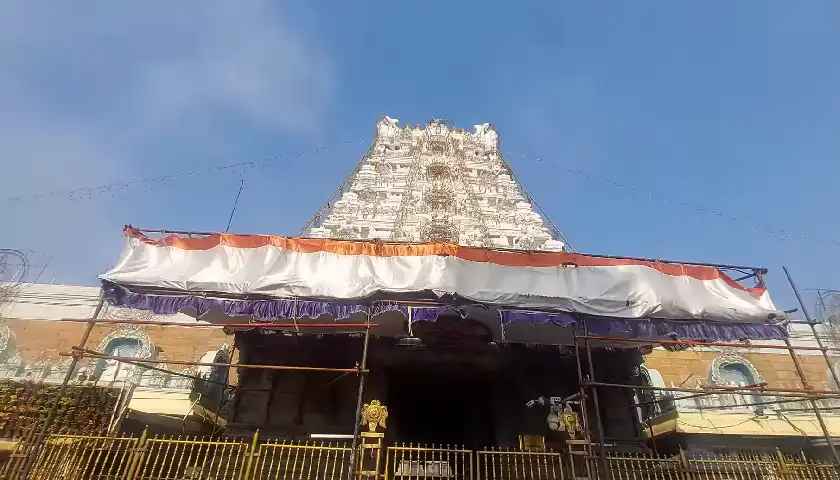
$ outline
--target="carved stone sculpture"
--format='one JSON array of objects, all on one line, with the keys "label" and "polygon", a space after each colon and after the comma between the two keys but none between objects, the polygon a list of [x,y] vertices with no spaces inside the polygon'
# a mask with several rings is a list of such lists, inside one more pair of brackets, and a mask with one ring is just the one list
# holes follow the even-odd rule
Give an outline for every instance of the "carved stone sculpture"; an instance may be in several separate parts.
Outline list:
[{"label": "carved stone sculpture", "polygon": [[442,120],[432,120],[423,128],[419,126],[400,128],[396,119],[384,115],[376,124],[376,140],[368,155],[332,199],[313,218],[304,235],[319,238],[339,238],[363,240],[384,239],[395,241],[447,242],[480,247],[500,247],[527,250],[563,251],[564,245],[560,232],[536,211],[530,198],[512,174],[508,165],[498,153],[499,135],[491,123],[476,125],[473,134],[455,129]]}]

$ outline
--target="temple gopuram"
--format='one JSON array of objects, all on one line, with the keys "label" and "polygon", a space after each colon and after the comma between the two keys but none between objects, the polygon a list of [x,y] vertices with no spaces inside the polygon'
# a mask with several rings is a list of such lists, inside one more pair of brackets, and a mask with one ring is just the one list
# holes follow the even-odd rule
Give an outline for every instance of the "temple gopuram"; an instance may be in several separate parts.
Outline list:
[{"label": "temple gopuram", "polygon": [[[683,352],[696,346],[731,348],[769,342],[783,345],[789,340],[788,315],[775,306],[764,284],[765,268],[576,253],[519,182],[500,152],[498,132],[489,122],[466,132],[438,119],[421,126],[403,126],[387,115],[377,122],[375,141],[346,181],[297,236],[260,235],[125,228],[126,246],[115,266],[101,275],[103,300],[107,305],[164,316],[183,314],[224,330],[235,338],[229,365],[195,363],[199,366],[230,368],[230,397],[215,413],[224,420],[224,437],[210,442],[233,473],[212,478],[331,478],[418,477],[479,479],[686,478],[763,478],[794,463],[793,457],[754,457],[764,476],[720,476],[749,457],[710,457],[708,465],[686,453],[689,445],[675,435],[662,439],[675,400],[737,393],[750,401],[784,395],[833,398],[831,391],[776,388],[765,383],[655,384],[644,362],[654,349]],[[834,465],[801,464],[799,472],[837,473]],[[77,356],[97,355],[81,347]],[[822,423],[829,446],[832,432]]]}]

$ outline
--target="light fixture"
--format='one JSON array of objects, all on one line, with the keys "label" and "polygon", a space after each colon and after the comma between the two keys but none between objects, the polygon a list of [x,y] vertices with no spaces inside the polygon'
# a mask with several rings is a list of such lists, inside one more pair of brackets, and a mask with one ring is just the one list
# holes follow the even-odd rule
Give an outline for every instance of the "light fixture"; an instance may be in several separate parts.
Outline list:
[{"label": "light fixture", "polygon": [[404,347],[423,347],[422,341],[418,338],[414,337],[403,337],[398,340],[397,345]]}]

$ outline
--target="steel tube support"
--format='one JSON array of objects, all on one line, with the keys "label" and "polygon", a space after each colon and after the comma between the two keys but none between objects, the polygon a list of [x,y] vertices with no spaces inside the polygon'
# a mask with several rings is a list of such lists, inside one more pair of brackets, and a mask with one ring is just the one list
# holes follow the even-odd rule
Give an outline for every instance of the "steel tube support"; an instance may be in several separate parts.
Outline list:
[{"label": "steel tube support", "polygon": [[577,336],[574,336],[574,342],[575,358],[576,362],[580,394],[581,398],[580,406],[583,425],[586,430],[585,434],[588,439],[590,437],[588,428],[589,424],[587,414],[586,401],[587,395],[582,366],[582,362],[580,356],[580,350]]},{"label": "steel tube support", "polygon": [[758,349],[781,350],[813,351],[828,350],[833,350],[840,351],[840,348],[819,347],[807,346],[791,346],[752,344],[743,343],[711,342],[655,339],[642,339],[602,336],[584,335],[577,338],[591,340],[620,343],[631,343],[647,345],[655,344],[662,345],[669,345],[693,347],[719,347],[742,348]]},{"label": "steel tube support", "polygon": [[358,389],[356,410],[354,418],[354,429],[350,455],[351,465],[350,471],[352,480],[356,478],[358,471],[358,456],[361,420],[362,412],[364,388],[365,381],[370,334],[369,327],[365,332],[362,354],[361,363],[359,367],[359,384]]},{"label": "steel tube support", "polygon": [[[72,356],[71,362],[58,391],[51,405],[46,418],[35,440],[32,450],[28,456],[20,477],[26,479],[35,463],[51,426],[54,421],[61,400],[66,392],[68,385],[77,366],[79,359],[83,357],[83,353],[79,352]],[[101,295],[94,313],[85,330],[80,341],[80,348],[85,348],[96,321],[104,306],[105,297]]]},{"label": "steel tube support", "polygon": [[[578,377],[580,397],[581,418],[584,431],[584,435],[585,439],[591,442],[590,422],[588,421],[587,408],[587,390],[583,372],[582,363],[580,356],[580,347],[577,334],[573,337],[574,343],[575,357]],[[585,462],[586,466],[586,473],[591,471],[590,459],[586,458]],[[575,462],[571,458],[570,461]]]},{"label": "steel tube support", "polygon": [[[840,456],[834,446],[828,429],[821,412],[815,399],[812,396],[809,400],[815,415],[837,465],[840,465]],[[789,350],[790,354],[799,377],[805,390],[810,390],[811,388],[809,383],[804,373],[799,359],[793,350]],[[786,337],[785,343],[790,345],[789,341]]]},{"label": "steel tube support", "polygon": [[[815,323],[809,313],[798,289],[787,267],[783,266],[783,270],[794,293],[815,339],[837,388],[840,388],[840,381],[825,347],[815,327]],[[840,455],[837,451],[817,405],[815,400],[811,399],[812,405],[818,420],[826,438],[826,440],[836,463],[840,466]],[[793,359],[803,383],[807,390],[807,380],[801,370],[798,359],[792,350],[791,355]],[[790,347],[790,342],[786,339],[786,344]]]},{"label": "steel tube support", "polygon": [[790,284],[793,290],[807,322],[809,325],[813,334],[818,347],[821,351],[829,369],[831,376],[838,388],[840,388],[840,378],[839,378],[836,370],[832,364],[831,360],[827,353],[828,349],[823,343],[815,327],[816,323],[810,315],[806,307],[797,287],[790,274],[787,267],[783,266],[783,269]]},{"label": "steel tube support", "polygon": [[163,364],[216,367],[224,368],[249,369],[247,368],[273,370],[298,371],[327,372],[344,373],[358,373],[360,368],[338,368],[316,367],[276,365],[252,364],[234,364],[214,362],[198,362],[171,360],[161,360],[145,359],[139,360],[133,357],[127,357],[107,355],[95,353],[85,353],[85,349],[74,347],[72,352],[58,352],[63,356],[75,356],[105,359],[128,363],[137,362],[142,365],[145,364]]},{"label": "steel tube support", "polygon": [[609,469],[606,456],[605,437],[600,409],[598,390],[596,385],[590,385],[589,381],[594,382],[595,378],[594,366],[591,353],[591,349],[588,340],[584,340],[584,345],[586,350],[589,374],[589,380],[586,384],[587,387],[592,388],[593,407],[594,407],[597,426],[599,446],[599,458],[603,473],[608,479],[613,477]]},{"label": "steel tube support", "polygon": [[603,387],[634,389],[657,391],[676,392],[704,394],[705,395],[716,393],[747,393],[760,394],[764,396],[791,397],[809,398],[817,396],[827,398],[840,398],[840,392],[820,390],[811,390],[811,394],[803,394],[801,390],[780,389],[776,389],[757,387],[729,387],[725,386],[709,387],[703,389],[676,387],[664,387],[644,386],[599,382],[590,382],[588,384]]}]

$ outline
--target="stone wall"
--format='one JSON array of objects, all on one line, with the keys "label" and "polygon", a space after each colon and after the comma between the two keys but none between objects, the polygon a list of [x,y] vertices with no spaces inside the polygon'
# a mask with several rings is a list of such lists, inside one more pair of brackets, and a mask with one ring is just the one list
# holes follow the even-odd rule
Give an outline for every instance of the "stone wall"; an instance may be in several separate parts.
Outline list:
[{"label": "stone wall", "polygon": [[[61,381],[70,361],[69,357],[60,355],[70,351],[73,346],[79,345],[87,325],[80,323],[33,319],[4,318],[0,324],[0,377],[24,379],[34,381]],[[220,328],[198,328],[194,326],[131,326],[115,324],[97,324],[91,332],[86,348],[106,353],[114,340],[129,339],[137,345],[134,357],[140,359],[187,361],[212,361],[220,350],[232,344],[232,339]],[[174,375],[150,371],[144,372],[132,366],[126,365],[118,380],[154,382],[156,387],[188,388],[192,383]],[[85,358],[80,360],[74,380],[98,381],[96,374],[99,360]],[[194,375],[203,373],[209,374],[210,369],[184,365],[162,363],[157,366],[171,371]]]},{"label": "stone wall", "polygon": [[[726,354],[739,356],[751,364],[770,388],[802,389],[803,386],[791,356],[786,351],[760,350],[743,348],[736,352],[706,351],[690,350],[675,352],[657,349],[645,356],[645,366],[650,369],[656,369],[661,375],[666,386],[682,386],[688,388],[693,388],[700,384],[710,383],[713,364],[716,358]],[[822,355],[818,354],[797,354],[798,358],[806,378],[813,388],[823,390],[831,389],[831,378],[827,363]],[[840,357],[832,357],[832,363],[836,364]]]}]

